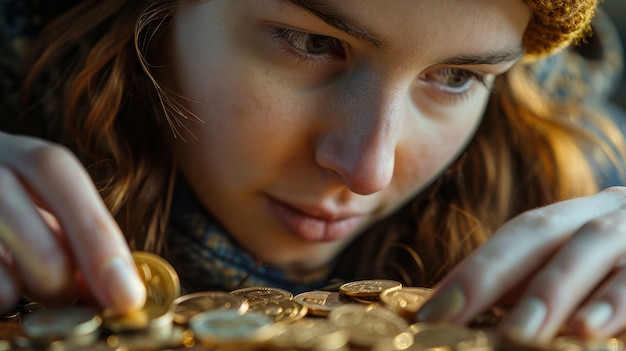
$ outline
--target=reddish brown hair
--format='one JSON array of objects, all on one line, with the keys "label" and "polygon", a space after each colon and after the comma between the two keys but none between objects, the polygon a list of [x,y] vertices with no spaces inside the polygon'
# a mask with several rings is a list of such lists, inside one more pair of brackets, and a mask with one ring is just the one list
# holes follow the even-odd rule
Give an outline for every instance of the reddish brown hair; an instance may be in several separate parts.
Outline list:
[{"label": "reddish brown hair", "polygon": [[[152,76],[145,56],[150,43],[176,12],[176,1],[101,1],[85,0],[45,29],[24,89],[25,107],[22,126],[31,133],[65,143],[82,157],[106,203],[118,221],[133,248],[161,251],[168,216],[170,196],[176,170],[163,133],[168,123],[175,132],[178,118],[187,117]],[[475,138],[457,161],[425,191],[395,214],[375,225],[349,248],[341,264],[354,276],[396,275],[410,284],[428,284],[481,244],[502,224],[520,212],[568,198],[589,194],[598,190],[589,151],[592,147],[603,151],[606,159],[617,160],[610,143],[582,128],[583,121],[601,131],[611,130],[605,117],[585,109],[576,102],[555,105],[547,101],[526,71],[526,65],[520,63],[509,72],[497,78],[490,104]],[[362,265],[378,257],[376,267]]]}]

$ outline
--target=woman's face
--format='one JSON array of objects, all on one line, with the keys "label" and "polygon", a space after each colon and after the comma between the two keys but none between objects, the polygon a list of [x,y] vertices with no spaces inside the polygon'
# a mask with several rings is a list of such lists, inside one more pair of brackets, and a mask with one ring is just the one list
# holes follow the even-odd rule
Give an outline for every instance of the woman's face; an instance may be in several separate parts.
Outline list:
[{"label": "woman's face", "polygon": [[186,140],[174,139],[173,145],[180,169],[203,204],[232,235],[254,255],[282,268],[312,269],[328,262],[364,229],[400,207],[435,179],[463,150],[481,120],[493,78],[509,69],[522,54],[521,41],[531,13],[521,0],[309,0],[213,0],[183,6],[159,45],[160,65],[155,72],[167,87],[182,97],[178,100],[202,122],[182,121],[190,133],[183,131]]}]

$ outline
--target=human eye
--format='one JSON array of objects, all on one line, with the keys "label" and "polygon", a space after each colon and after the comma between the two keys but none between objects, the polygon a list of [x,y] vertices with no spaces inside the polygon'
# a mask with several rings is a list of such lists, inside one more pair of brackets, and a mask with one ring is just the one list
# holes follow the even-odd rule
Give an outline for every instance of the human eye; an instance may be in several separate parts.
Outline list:
[{"label": "human eye", "polygon": [[465,97],[469,95],[478,85],[482,85],[486,87],[485,79],[486,79],[485,75],[465,69],[457,68],[442,68],[422,74],[419,78],[420,83],[433,88],[444,95],[444,96],[452,99]]},{"label": "human eye", "polygon": [[280,52],[286,55],[289,59],[294,59],[300,64],[316,64],[323,63],[330,60],[339,58],[340,59],[345,57],[344,43],[338,39],[333,37],[283,28],[274,28],[272,31],[272,37],[281,47]]}]

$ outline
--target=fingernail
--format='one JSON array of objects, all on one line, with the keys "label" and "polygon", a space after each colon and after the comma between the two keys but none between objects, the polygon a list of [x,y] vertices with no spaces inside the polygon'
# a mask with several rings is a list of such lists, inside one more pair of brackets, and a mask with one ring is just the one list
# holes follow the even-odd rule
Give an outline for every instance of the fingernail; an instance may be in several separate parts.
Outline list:
[{"label": "fingernail", "polygon": [[594,330],[598,329],[607,322],[613,314],[613,308],[611,304],[605,301],[597,301],[582,311],[578,318],[583,321],[587,328]]},{"label": "fingernail", "polygon": [[437,293],[423,305],[418,312],[416,317],[418,322],[444,322],[449,320],[462,310],[465,304],[465,298],[461,289],[457,287],[450,287],[438,293]]},{"label": "fingernail", "polygon": [[139,309],[144,305],[146,297],[146,291],[144,283],[138,277],[133,268],[128,265],[121,257],[112,258],[106,268],[103,281],[108,282],[108,292],[110,307],[119,312],[127,312]]},{"label": "fingernail", "polygon": [[504,328],[506,334],[519,340],[526,341],[532,340],[539,332],[542,325],[547,315],[547,308],[543,301],[537,298],[529,298],[519,305],[514,313],[508,319]]}]

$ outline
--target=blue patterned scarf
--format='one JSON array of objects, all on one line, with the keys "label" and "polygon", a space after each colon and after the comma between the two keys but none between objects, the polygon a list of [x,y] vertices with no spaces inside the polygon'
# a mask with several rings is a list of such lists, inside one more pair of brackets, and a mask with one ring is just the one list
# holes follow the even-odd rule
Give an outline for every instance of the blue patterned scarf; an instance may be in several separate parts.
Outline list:
[{"label": "blue patterned scarf", "polygon": [[313,273],[306,276],[290,277],[283,272],[254,258],[229,235],[205,209],[186,184],[179,180],[175,188],[167,237],[167,247],[164,256],[174,267],[179,275],[183,289],[188,293],[196,291],[230,291],[241,287],[258,286],[269,286],[285,289],[295,294],[321,288],[328,283],[329,269]]}]

